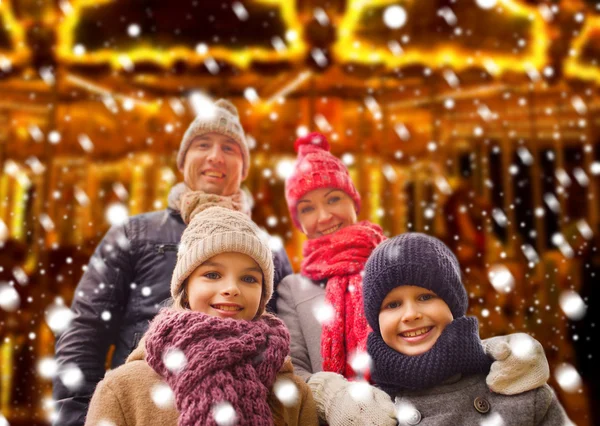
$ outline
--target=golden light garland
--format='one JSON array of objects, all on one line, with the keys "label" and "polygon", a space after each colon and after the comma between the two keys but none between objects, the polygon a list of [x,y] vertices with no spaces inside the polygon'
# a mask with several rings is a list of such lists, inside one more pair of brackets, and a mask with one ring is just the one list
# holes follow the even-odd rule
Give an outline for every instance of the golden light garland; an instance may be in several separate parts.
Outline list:
[{"label": "golden light garland", "polygon": [[4,64],[7,60],[10,66],[10,67],[26,63],[30,57],[30,50],[26,43],[25,35],[25,31],[22,25],[17,21],[12,13],[11,2],[10,1],[0,1],[0,20],[4,25],[4,29],[8,34],[14,49],[9,51],[0,51],[0,70],[5,68]]},{"label": "golden light garland", "polygon": [[31,186],[31,182],[26,172],[22,166],[9,159],[5,164],[4,171],[0,176],[0,196],[4,200],[11,200],[0,209],[0,219],[4,222],[8,232],[7,237],[11,238],[18,241],[24,241],[26,233],[26,214],[27,194]]},{"label": "golden light garland", "polygon": [[141,61],[148,61],[167,68],[177,61],[184,61],[189,64],[196,65],[202,64],[207,60],[221,60],[239,67],[245,69],[254,61],[266,61],[297,60],[303,57],[307,49],[302,36],[303,30],[296,11],[296,2],[287,0],[256,0],[255,4],[278,6],[287,29],[285,36],[287,43],[286,48],[280,50],[261,47],[246,46],[240,49],[233,49],[223,46],[207,46],[204,51],[194,50],[186,46],[180,45],[173,46],[167,50],[160,50],[147,45],[138,45],[127,51],[118,51],[106,48],[91,52],[74,52],[76,44],[74,34],[81,16],[87,8],[96,8],[100,5],[111,3],[116,0],[80,0],[73,3],[72,10],[65,14],[64,20],[60,25],[58,31],[58,43],[57,52],[59,57],[67,63],[78,64],[110,64],[113,69],[122,69]]},{"label": "golden light garland", "polygon": [[565,60],[564,67],[564,72],[566,76],[600,83],[600,69],[597,64],[586,64],[581,61],[581,54],[586,45],[594,39],[600,37],[600,17],[588,17],[584,26],[578,37],[573,40],[570,56]]},{"label": "golden light garland", "polygon": [[531,23],[530,33],[532,38],[529,48],[524,55],[500,54],[495,53],[483,54],[461,47],[455,42],[438,44],[429,50],[407,48],[403,53],[396,55],[390,51],[387,46],[373,46],[364,40],[360,40],[356,35],[359,22],[365,11],[377,6],[398,5],[398,0],[349,0],[348,10],[339,24],[338,31],[338,39],[333,48],[334,55],[338,61],[343,62],[371,64],[382,64],[389,68],[415,64],[419,64],[434,68],[450,67],[458,71],[469,67],[478,66],[485,68],[490,74],[496,75],[508,70],[514,70],[527,72],[533,69],[539,69],[547,63],[547,52],[550,41],[547,27],[539,11],[535,8],[523,5],[511,0],[498,0],[498,7],[507,11],[509,16],[529,19]]}]

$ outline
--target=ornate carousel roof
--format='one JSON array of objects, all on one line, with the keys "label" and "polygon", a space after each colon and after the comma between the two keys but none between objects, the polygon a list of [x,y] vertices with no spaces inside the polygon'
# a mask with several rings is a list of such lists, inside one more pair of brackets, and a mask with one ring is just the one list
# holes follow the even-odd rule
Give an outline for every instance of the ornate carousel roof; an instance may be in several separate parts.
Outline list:
[{"label": "ornate carousel roof", "polygon": [[203,65],[212,75],[219,72],[219,60],[243,69],[254,63],[273,63],[296,60],[304,55],[306,48],[302,35],[302,30],[293,2],[278,0],[258,0],[246,2],[150,1],[119,2],[111,0],[77,0],[65,15],[58,28],[57,57],[69,65],[86,65],[109,64],[114,69],[133,70],[134,64],[147,63],[167,68],[179,62],[191,68]]},{"label": "ornate carousel roof", "polygon": [[388,68],[415,65],[422,65],[433,68],[449,67],[457,71],[472,67],[480,67],[495,75],[507,70],[528,71],[533,68],[539,69],[547,63],[547,50],[550,40],[545,21],[538,9],[512,0],[499,0],[495,6],[488,9],[477,7],[475,0],[464,1],[451,6],[450,3],[437,1],[385,0],[366,1],[362,0],[350,0],[347,13],[343,16],[338,29],[339,37],[333,48],[338,62],[381,64]]},{"label": "ornate carousel roof", "polygon": [[[309,0],[253,0],[220,2],[140,0],[125,2],[102,0],[45,1],[40,9],[25,0],[13,0],[0,3],[0,79],[31,68],[34,74],[62,69],[96,79],[112,76],[168,92],[186,90],[200,83],[216,87],[224,85],[218,78],[226,77],[233,93],[239,93],[249,80],[287,73],[290,80],[306,69],[319,75],[331,68],[341,68],[345,74],[360,78],[385,75],[403,78],[437,70],[468,74],[486,74],[493,78],[519,74],[535,81],[550,65],[554,76],[590,82],[600,81],[597,59],[600,42],[600,20],[595,9],[581,1],[554,3],[511,0],[468,0],[457,3],[438,0],[352,0],[328,2]],[[333,81],[332,86],[345,82]]]}]

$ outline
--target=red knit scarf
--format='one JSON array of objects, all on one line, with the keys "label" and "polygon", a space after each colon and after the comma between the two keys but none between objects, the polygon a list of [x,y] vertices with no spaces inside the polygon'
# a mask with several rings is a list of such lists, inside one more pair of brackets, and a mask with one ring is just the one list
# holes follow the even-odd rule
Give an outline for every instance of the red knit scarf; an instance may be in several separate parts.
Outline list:
[{"label": "red knit scarf", "polygon": [[326,302],[335,309],[334,319],[322,324],[321,350],[323,361],[323,370],[339,373],[350,379],[355,375],[349,364],[349,358],[356,351],[365,351],[367,338],[370,329],[365,318],[362,294],[362,271],[371,252],[385,239],[381,227],[367,221],[363,221],[341,229],[335,233],[307,241],[303,250],[304,259],[301,268],[301,274],[315,281],[327,280],[326,291]]},{"label": "red knit scarf", "polygon": [[[217,426],[212,410],[216,404],[224,402],[231,404],[237,414],[237,426],[273,425],[273,419],[268,403],[268,395],[289,351],[289,333],[281,320],[269,314],[252,321],[224,319],[189,310],[179,311],[167,308],[160,311],[151,323],[145,337],[146,361],[168,384],[173,391],[179,415],[178,424],[182,426],[200,425]],[[163,357],[167,351],[175,349],[184,353],[187,363],[181,371],[171,371],[164,364]]]}]

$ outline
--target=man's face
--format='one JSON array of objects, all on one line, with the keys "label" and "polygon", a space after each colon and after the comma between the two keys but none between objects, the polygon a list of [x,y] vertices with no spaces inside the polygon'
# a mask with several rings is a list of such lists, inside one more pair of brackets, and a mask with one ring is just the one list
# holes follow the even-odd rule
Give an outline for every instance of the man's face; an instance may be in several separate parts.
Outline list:
[{"label": "man's face", "polygon": [[240,147],[233,139],[221,134],[212,132],[197,137],[193,139],[185,156],[183,169],[184,181],[190,189],[218,195],[231,196],[239,190],[242,179],[243,159]]}]

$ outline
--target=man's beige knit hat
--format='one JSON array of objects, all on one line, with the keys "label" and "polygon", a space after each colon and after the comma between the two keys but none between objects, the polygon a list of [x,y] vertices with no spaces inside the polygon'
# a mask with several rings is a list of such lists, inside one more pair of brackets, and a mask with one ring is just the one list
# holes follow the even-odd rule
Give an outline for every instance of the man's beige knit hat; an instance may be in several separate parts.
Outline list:
[{"label": "man's beige knit hat", "polygon": [[182,291],[182,284],[193,272],[196,268],[210,258],[219,254],[231,252],[245,254],[252,258],[263,271],[263,291],[257,317],[263,314],[266,304],[273,294],[273,283],[274,269],[273,256],[264,233],[257,226],[246,214],[226,208],[217,206],[212,206],[194,215],[182,235],[177,257],[177,261],[171,282],[171,294],[174,300]]},{"label": "man's beige knit hat", "polygon": [[243,162],[242,177],[244,180],[247,176],[249,167],[249,150],[244,131],[241,125],[236,107],[229,101],[225,99],[219,99],[210,107],[208,111],[202,111],[189,126],[184,135],[181,142],[177,157],[177,168],[182,171],[184,166],[185,156],[192,142],[196,137],[213,132],[218,133],[231,138],[239,145],[242,155]]}]

